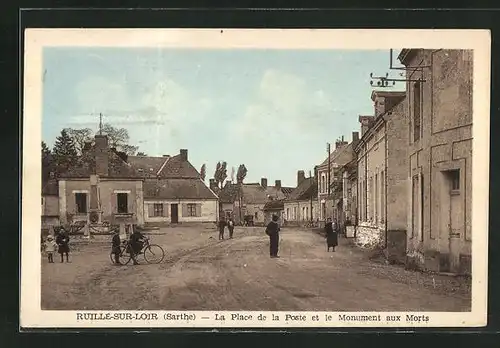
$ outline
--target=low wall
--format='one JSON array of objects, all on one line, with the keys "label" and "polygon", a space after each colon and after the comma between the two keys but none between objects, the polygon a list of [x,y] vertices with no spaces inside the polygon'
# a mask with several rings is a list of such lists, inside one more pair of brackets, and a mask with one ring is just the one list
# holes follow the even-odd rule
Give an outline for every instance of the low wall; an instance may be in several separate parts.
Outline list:
[{"label": "low wall", "polygon": [[378,227],[371,226],[365,225],[358,225],[356,231],[356,245],[362,248],[367,249],[379,249],[385,247],[385,230]]}]

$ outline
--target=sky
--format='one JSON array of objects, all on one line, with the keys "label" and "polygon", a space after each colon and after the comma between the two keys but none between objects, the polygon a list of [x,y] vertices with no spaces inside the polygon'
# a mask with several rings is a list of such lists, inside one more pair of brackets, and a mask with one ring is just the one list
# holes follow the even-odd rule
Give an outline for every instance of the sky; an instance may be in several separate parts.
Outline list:
[{"label": "sky", "polygon": [[[90,48],[52,47],[43,49],[43,98],[42,139],[51,147],[62,129],[68,127],[98,129],[100,112],[103,116],[103,122],[128,129],[131,143],[150,156],[175,155],[182,149],[187,149],[190,162],[199,170],[203,163],[207,166],[207,179],[212,177],[217,161],[228,162],[228,179],[231,179],[231,168],[244,164],[249,171],[244,182],[258,182],[264,176],[270,184],[280,179],[283,186],[296,186],[297,170],[304,170],[306,174],[327,157],[326,142],[333,143],[343,135],[346,141],[351,141],[353,131],[361,131],[357,116],[374,114],[371,98],[370,72],[377,76],[388,74],[399,79],[399,71],[389,71],[389,51],[337,50],[203,49],[157,48]],[[405,86],[397,85],[389,90],[402,90]]]}]

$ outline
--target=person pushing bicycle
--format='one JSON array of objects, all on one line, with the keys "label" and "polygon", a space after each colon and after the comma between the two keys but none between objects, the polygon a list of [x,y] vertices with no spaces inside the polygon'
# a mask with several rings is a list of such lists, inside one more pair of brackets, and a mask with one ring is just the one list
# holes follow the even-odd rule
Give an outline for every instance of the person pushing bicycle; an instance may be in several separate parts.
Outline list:
[{"label": "person pushing bicycle", "polygon": [[130,249],[131,247],[130,253],[133,261],[133,265],[138,265],[138,263],[136,259],[136,257],[140,252],[144,246],[144,242],[146,238],[137,228],[137,225],[134,224],[133,226],[132,224],[133,232],[130,236]]}]

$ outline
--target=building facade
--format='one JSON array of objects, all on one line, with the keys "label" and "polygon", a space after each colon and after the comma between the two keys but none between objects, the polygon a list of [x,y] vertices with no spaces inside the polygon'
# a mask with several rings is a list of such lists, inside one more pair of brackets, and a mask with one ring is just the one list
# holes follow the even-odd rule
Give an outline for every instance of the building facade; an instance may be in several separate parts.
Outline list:
[{"label": "building facade", "polygon": [[360,116],[362,137],[355,149],[357,156],[358,214],[358,225],[356,231],[356,241],[358,245],[367,248],[377,248],[384,249],[388,254],[389,258],[399,262],[404,262],[406,257],[406,226],[407,220],[406,211],[407,159],[407,135],[404,131],[406,122],[405,105],[405,92],[391,92],[373,91],[372,98],[374,105],[374,116]]},{"label": "building facade", "polygon": [[473,72],[472,59],[472,50],[453,50],[403,49],[398,58],[407,69],[407,81],[408,102],[406,107],[409,121],[407,125],[408,145],[409,178],[407,191],[409,196],[407,208],[408,214],[407,226],[408,262],[417,267],[437,271],[460,273],[471,273],[471,250],[472,236],[471,232],[472,156],[472,76]]},{"label": "building facade", "polygon": [[293,190],[289,196],[284,202],[284,225],[291,226],[301,226],[310,221],[315,221],[319,219],[318,213],[319,214],[317,194],[318,185],[317,184],[317,178],[313,176],[306,178],[304,171],[298,171],[297,176],[297,187]]}]

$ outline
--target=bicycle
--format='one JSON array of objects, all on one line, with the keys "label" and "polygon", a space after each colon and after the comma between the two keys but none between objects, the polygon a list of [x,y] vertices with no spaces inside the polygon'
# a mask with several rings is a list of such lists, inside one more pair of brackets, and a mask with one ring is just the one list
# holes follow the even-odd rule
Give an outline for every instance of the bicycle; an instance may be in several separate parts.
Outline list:
[{"label": "bicycle", "polygon": [[[149,264],[158,264],[162,262],[165,256],[165,253],[162,247],[156,244],[151,244],[148,237],[144,238],[144,243],[141,249],[136,256],[142,254],[145,260]],[[129,240],[125,240],[120,247],[120,251],[119,258],[120,263],[125,265],[129,263],[132,258],[132,256],[130,252],[132,247]],[[115,255],[111,251],[110,256],[112,263],[115,263]]]}]

